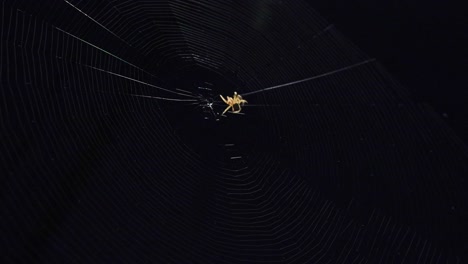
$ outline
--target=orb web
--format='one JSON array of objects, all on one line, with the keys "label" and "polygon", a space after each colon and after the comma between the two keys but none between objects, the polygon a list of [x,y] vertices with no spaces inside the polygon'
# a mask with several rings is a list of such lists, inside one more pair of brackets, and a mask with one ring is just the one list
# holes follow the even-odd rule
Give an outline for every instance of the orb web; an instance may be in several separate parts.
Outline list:
[{"label": "orb web", "polygon": [[[412,103],[408,94],[375,59],[369,57],[302,1],[250,1],[246,3],[208,0],[196,1],[56,1],[50,5],[35,1],[8,1],[1,4],[1,55],[2,215],[3,239],[9,250],[3,257],[9,262],[22,261],[55,263],[74,262],[239,263],[460,263],[466,248],[467,227],[462,224],[468,210],[463,192],[464,176],[468,170],[466,149],[429,106]],[[225,107],[218,95],[231,96],[236,91],[249,101],[239,115],[219,116]]]}]

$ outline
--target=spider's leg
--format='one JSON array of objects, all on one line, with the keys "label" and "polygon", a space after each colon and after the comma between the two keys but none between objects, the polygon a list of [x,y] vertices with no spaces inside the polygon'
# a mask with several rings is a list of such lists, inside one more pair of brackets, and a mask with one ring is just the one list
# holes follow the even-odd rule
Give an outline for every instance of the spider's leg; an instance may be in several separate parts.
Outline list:
[{"label": "spider's leg", "polygon": [[229,104],[227,108],[226,106],[226,108],[221,115],[223,115],[230,109],[228,108],[232,108],[231,107]]},{"label": "spider's leg", "polygon": [[[221,99],[227,104],[228,104],[228,101],[221,95],[220,94]],[[228,98],[229,98],[229,97],[228,96]]]}]

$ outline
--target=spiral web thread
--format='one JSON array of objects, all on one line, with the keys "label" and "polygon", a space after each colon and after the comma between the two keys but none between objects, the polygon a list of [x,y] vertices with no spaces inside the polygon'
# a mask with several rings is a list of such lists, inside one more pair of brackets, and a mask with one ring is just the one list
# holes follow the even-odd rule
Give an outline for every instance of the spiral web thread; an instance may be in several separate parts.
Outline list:
[{"label": "spiral web thread", "polygon": [[[460,263],[467,230],[455,224],[466,211],[461,175],[468,173],[467,150],[427,106],[412,104],[405,90],[388,75],[378,62],[368,57],[301,1],[251,1],[241,4],[234,1],[203,0],[199,1],[70,1],[45,5],[37,1],[3,1],[1,5],[1,79],[2,189],[2,237],[9,250],[3,257],[8,261],[91,263],[108,261],[132,263],[148,262],[165,263]],[[214,166],[202,160],[174,134],[160,105],[160,98],[183,108],[194,97],[167,86],[164,73],[175,66],[192,65],[219,73],[235,72],[247,85],[237,91],[265,107],[249,108],[245,116],[257,115],[270,122],[275,129],[258,138],[263,145],[248,153],[228,141],[224,146],[228,160],[225,167]],[[289,164],[277,159],[284,154]],[[280,105],[274,112],[269,105]]]}]

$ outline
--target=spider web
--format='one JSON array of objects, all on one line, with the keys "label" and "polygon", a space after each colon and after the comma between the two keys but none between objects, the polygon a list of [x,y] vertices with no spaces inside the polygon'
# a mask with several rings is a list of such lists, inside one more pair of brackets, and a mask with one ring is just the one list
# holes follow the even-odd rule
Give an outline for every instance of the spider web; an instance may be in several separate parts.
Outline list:
[{"label": "spider web", "polygon": [[[9,251],[2,256],[4,262],[89,263],[101,262],[210,263],[462,263],[467,244],[467,207],[463,179],[468,171],[467,149],[428,106],[413,104],[405,90],[374,59],[367,56],[302,1],[252,1],[246,2],[205,0],[197,1],[55,1],[47,4],[41,1],[9,1],[1,3],[1,97],[2,241]],[[232,95],[235,90],[249,101],[240,115],[216,118],[226,105],[219,104],[219,95]]]}]

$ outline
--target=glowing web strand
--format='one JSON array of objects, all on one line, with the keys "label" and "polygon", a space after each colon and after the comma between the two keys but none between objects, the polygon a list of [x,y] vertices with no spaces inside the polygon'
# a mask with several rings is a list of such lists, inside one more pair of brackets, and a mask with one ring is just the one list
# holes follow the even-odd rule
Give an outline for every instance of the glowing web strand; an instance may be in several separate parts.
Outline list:
[{"label": "glowing web strand", "polygon": [[167,98],[155,96],[142,95],[132,94],[128,94],[135,97],[139,97],[155,99],[161,100],[172,101],[192,102],[196,102],[199,100],[191,99],[185,99]]},{"label": "glowing web strand", "polygon": [[265,88],[259,90],[246,93],[243,93],[242,96],[243,97],[254,94],[267,91],[272,90],[283,87],[309,81],[323,77],[337,73],[343,71],[348,70],[355,67],[375,61],[375,59],[370,59],[365,61],[364,61],[348,66],[332,71],[322,74],[311,77],[296,81],[290,82],[283,84]]},{"label": "glowing web strand", "polygon": [[103,52],[125,63],[140,70],[144,71],[144,70],[137,66],[107,51],[87,41],[72,34],[58,27],[54,27],[58,30],[80,41],[86,44]]},{"label": "glowing web strand", "polygon": [[[58,30],[82,42],[96,49],[117,59],[129,65],[150,75],[156,78],[158,78],[157,77],[148,72],[133,64],[109,52],[91,43],[72,34],[57,27],[54,27]],[[175,94],[195,98],[195,96],[191,96],[186,94],[179,93],[153,85],[136,80],[125,76],[114,73],[90,66],[86,66],[88,67],[105,72],[124,78],[134,81],[139,82],[143,84],[148,85],[161,90]]]},{"label": "glowing web strand", "polygon": [[[103,72],[116,76],[129,80],[142,84],[159,89],[164,91],[169,92],[180,95],[193,98],[195,98],[197,97],[186,94],[175,92],[161,87],[144,82],[136,79],[119,74],[109,71],[95,67],[87,65],[85,65],[86,67]],[[178,99],[178,101],[196,101],[198,100],[192,99]],[[167,98],[173,101],[174,101],[177,99],[173,99]],[[164,98],[162,97],[153,97],[156,98]]]},{"label": "glowing web strand", "polygon": [[80,9],[75,6],[68,1],[66,0],[63,1],[65,2],[74,8],[82,14],[101,27],[116,37],[123,42],[130,46],[132,46],[132,45],[121,38],[110,30],[87,14]]}]

